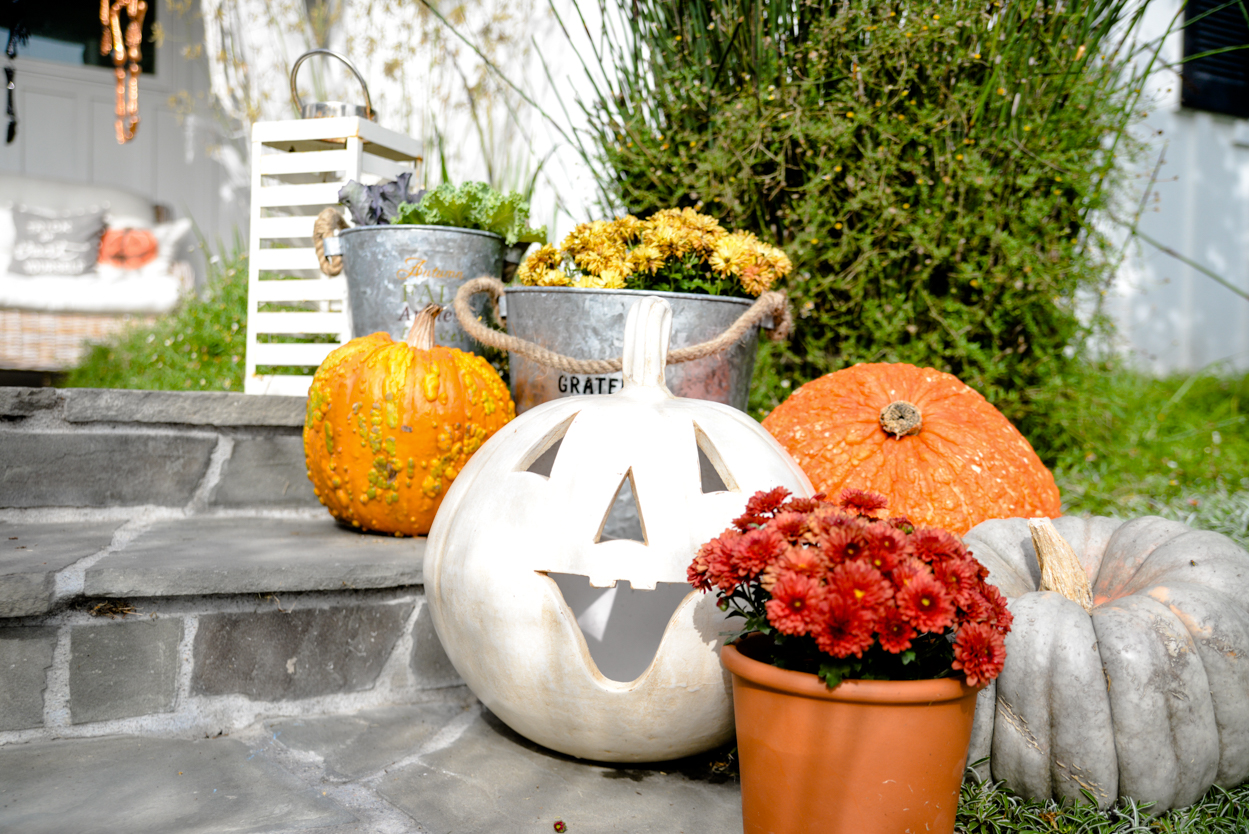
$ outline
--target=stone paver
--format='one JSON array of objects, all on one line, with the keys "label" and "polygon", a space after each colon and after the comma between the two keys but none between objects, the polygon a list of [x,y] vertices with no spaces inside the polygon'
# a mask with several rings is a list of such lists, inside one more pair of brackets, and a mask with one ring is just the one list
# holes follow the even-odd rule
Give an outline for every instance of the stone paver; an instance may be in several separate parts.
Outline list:
[{"label": "stone paver", "polygon": [[450,700],[439,700],[424,704],[396,706],[362,711],[349,715],[294,719],[270,722],[266,725],[277,741],[291,749],[315,753],[322,757],[328,777],[340,781],[359,779],[381,772],[390,765],[402,760],[417,751],[429,738],[468,710],[479,711],[479,703],[460,686]]},{"label": "stone paver", "polygon": [[0,417],[28,417],[39,411],[51,409],[57,404],[59,392],[55,389],[44,388],[4,387],[0,391]]},{"label": "stone paver", "polygon": [[182,632],[181,619],[162,619],[86,626],[73,626],[70,639],[71,655],[69,670],[72,721],[76,724],[170,711],[174,708],[178,666],[178,647]]},{"label": "stone paver", "polygon": [[129,737],[58,741],[0,747],[0,830],[33,834],[226,834],[238,834],[317,829],[354,822],[355,817],[238,741],[227,738],[196,741]]},{"label": "stone paver", "polygon": [[230,457],[223,466],[220,478],[209,499],[211,505],[230,508],[271,507],[316,507],[320,505],[307,474],[303,450],[303,441],[300,435],[272,435],[268,436],[235,439]]},{"label": "stone paver", "polygon": [[82,558],[92,555],[110,545],[115,531],[125,522],[39,523],[17,523],[0,521],[0,617],[14,617],[46,613],[52,606],[54,574]]},{"label": "stone paver", "polygon": [[426,604],[419,613],[413,629],[413,645],[410,660],[410,666],[414,674],[428,687],[462,685],[463,681],[447,656],[435,631],[429,606]]},{"label": "stone paver", "polygon": [[[456,739],[419,755],[418,761],[386,772],[377,782],[377,792],[432,831],[480,834],[550,831],[559,819],[575,834],[614,832],[670,834],[741,831],[740,789],[735,781],[710,777],[688,761],[645,768],[614,768],[579,761],[541,748],[520,737],[483,709]],[[682,767],[694,771],[691,776],[681,772]]]},{"label": "stone paver", "polygon": [[367,604],[310,609],[206,614],[200,617],[194,644],[194,667],[191,683],[193,693],[208,695],[241,694],[256,700],[274,701],[312,697],[334,692],[360,691],[373,685],[413,609],[412,602],[384,604]]},{"label": "stone paver", "polygon": [[425,538],[398,538],[360,533],[339,525],[327,516],[322,519],[244,518],[195,518],[157,523],[123,550],[109,555],[86,571],[85,590],[87,595],[129,597],[379,588],[421,584]]},{"label": "stone paver", "polygon": [[187,503],[206,471],[218,437],[203,433],[164,431],[102,431],[56,430],[7,432],[0,438],[0,507],[26,508],[43,507],[85,507],[151,504],[161,506],[181,506]]},{"label": "stone paver", "polygon": [[209,834],[311,831],[332,834],[385,832],[545,834],[561,819],[571,834],[646,834],[729,834],[741,830],[740,793],[736,779],[715,773],[716,754],[652,766],[618,768],[576,760],[543,749],[512,733],[462,687],[441,691],[425,703],[364,710],[350,714],[268,721],[225,738],[192,741],[121,736],[0,746],[0,831],[45,834],[66,832],[112,834]]},{"label": "stone paver", "polygon": [[[303,426],[306,407],[306,397],[258,396],[224,392],[184,392],[101,389],[70,389],[60,392],[65,398],[65,419],[71,423],[108,422],[162,423],[213,426]],[[19,401],[12,408],[22,407]]]},{"label": "stone paver", "polygon": [[43,694],[46,688],[46,671],[52,665],[53,653],[57,640],[56,628],[38,627],[19,627],[15,628],[0,628],[0,730],[19,730],[41,726],[43,722]]}]

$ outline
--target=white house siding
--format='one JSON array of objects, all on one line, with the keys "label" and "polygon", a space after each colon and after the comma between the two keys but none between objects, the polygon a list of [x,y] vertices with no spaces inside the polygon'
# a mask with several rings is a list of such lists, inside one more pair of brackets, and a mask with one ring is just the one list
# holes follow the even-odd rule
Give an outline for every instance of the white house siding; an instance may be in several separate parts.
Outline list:
[{"label": "white house siding", "polygon": [[[1161,153],[1163,161],[1139,226],[1141,232],[1211,270],[1245,292],[1249,292],[1249,121],[1180,107],[1180,79],[1173,70],[1163,69],[1153,76],[1146,91],[1142,133],[1150,133],[1147,152],[1139,162],[1137,184],[1144,188]],[[1249,302],[1182,261],[1137,238],[1129,244],[1127,256],[1106,302],[1118,325],[1120,343],[1140,368],[1160,374],[1209,368],[1219,372],[1249,371]],[[1146,38],[1162,38],[1181,5],[1175,0],[1153,3],[1142,31]],[[1182,36],[1178,27],[1164,41],[1162,57],[1175,68],[1182,58]]]},{"label": "white house siding", "polygon": [[[232,241],[236,229],[246,221],[246,195],[233,191],[227,171],[213,159],[222,143],[207,95],[207,63],[202,56],[188,61],[181,52],[187,44],[203,43],[198,23],[172,12],[161,2],[157,17],[166,35],[157,52],[155,75],[142,75],[139,82],[140,124],[135,140],[119,146],[115,133],[115,78],[112,69],[43,61],[20,54],[15,62],[18,127],[16,141],[6,146],[0,137],[0,171],[77,182],[123,187],[171,207],[175,217],[191,217],[210,244]],[[195,106],[190,118],[182,117],[170,99],[185,91]],[[157,48],[145,42],[144,50]]]}]

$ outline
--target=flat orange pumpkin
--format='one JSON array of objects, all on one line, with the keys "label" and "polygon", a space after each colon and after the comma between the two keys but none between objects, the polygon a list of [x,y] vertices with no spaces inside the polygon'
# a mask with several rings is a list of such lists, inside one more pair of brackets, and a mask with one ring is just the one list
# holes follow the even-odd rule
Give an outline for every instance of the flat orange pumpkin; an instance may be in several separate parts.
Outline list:
[{"label": "flat orange pumpkin", "polygon": [[426,535],[448,487],[480,445],[516,415],[514,405],[502,380],[486,360],[469,352],[433,345],[433,324],[440,309],[432,305],[419,313],[405,342],[396,342],[381,332],[354,339],[332,352],[317,370],[310,388],[303,436],[307,468],[317,496],[335,518],[366,530],[404,535]]},{"label": "flat orange pumpkin", "polygon": [[799,463],[817,490],[835,498],[846,488],[870,489],[889,498],[889,514],[907,516],[913,523],[942,528],[960,535],[986,519],[1061,515],[1061,502],[1054,478],[1019,431],[980,394],[950,374],[906,364],[859,364],[814,380],[798,389],[762,422]]}]

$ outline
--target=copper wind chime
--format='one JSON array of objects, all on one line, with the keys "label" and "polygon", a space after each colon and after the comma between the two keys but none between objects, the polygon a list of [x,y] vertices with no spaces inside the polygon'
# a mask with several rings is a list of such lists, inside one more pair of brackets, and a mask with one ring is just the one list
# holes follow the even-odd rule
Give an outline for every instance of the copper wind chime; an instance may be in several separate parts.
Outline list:
[{"label": "copper wind chime", "polygon": [[[103,27],[100,49],[100,55],[112,54],[116,78],[116,133],[119,144],[124,144],[134,138],[140,121],[138,113],[138,83],[140,72],[142,28],[148,4],[144,0],[100,0],[100,20]],[[124,39],[121,24],[121,16],[124,11],[128,19]]]}]

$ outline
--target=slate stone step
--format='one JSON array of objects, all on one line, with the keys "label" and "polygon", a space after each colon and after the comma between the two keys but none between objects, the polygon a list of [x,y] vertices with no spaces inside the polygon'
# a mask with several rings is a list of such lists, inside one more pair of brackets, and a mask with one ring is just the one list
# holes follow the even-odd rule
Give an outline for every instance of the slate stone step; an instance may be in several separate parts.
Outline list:
[{"label": "slate stone step", "polygon": [[38,742],[0,747],[0,830],[28,833],[97,832],[217,834],[223,832],[344,834],[348,832],[455,832],[461,834],[548,832],[561,820],[570,834],[609,832],[684,834],[741,831],[740,790],[725,751],[662,765],[618,768],[575,760],[543,749],[516,735],[460,687],[432,694],[420,703],[330,715],[271,720],[220,737],[197,740],[120,735],[103,738]]},{"label": "slate stone step", "polygon": [[135,728],[196,727],[208,732],[229,731],[264,716],[326,709],[326,697],[346,708],[408,700],[424,690],[460,684],[435,635],[421,585],[424,539],[367,535],[341,526],[319,512],[315,515],[153,517],[149,514],[103,521],[0,521],[0,715],[0,744],[65,735],[104,735]]}]

